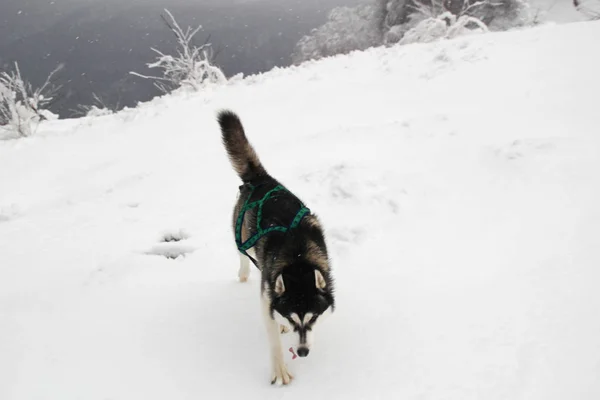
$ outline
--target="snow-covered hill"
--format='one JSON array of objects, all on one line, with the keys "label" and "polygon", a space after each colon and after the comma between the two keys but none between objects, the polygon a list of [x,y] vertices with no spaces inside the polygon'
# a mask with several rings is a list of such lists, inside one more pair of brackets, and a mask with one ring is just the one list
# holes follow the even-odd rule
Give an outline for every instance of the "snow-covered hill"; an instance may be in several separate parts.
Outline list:
[{"label": "snow-covered hill", "polygon": [[[366,51],[252,77],[198,94],[166,97],[108,117],[50,122],[34,138],[0,142],[0,400],[198,399],[298,399],[313,398],[595,400],[600,398],[600,121],[598,111],[600,22],[541,27],[527,31],[475,36],[452,41]],[[287,361],[296,378],[287,388],[270,387],[267,343],[259,309],[257,273],[246,285],[237,282],[238,260],[229,223],[238,182],[221,145],[214,113],[223,106],[238,111],[267,169],[304,199],[321,217],[326,227],[337,281],[337,311],[316,333],[316,345],[308,358]],[[164,242],[165,234],[182,238],[180,242]]]}]

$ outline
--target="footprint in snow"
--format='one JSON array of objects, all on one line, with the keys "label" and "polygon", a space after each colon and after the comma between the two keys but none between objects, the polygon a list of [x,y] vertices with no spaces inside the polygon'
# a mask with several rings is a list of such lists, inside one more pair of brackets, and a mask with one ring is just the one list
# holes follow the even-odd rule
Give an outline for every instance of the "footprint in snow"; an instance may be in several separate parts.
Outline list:
[{"label": "footprint in snow", "polygon": [[364,235],[364,230],[359,228],[349,229],[332,229],[330,233],[331,237],[332,237],[333,241],[343,244],[358,244],[362,239]]},{"label": "footprint in snow", "polygon": [[162,234],[159,243],[156,244],[145,254],[162,256],[169,259],[177,259],[195,251],[197,248],[189,243],[190,236],[186,231],[179,229],[181,230],[166,231]]},{"label": "footprint in snow", "polygon": [[16,218],[20,216],[21,214],[17,205],[13,204],[11,204],[7,206],[1,206],[0,204],[0,222],[6,222]]},{"label": "footprint in snow", "polygon": [[528,140],[515,140],[509,145],[496,149],[495,154],[508,160],[515,160],[529,155],[542,154],[552,150],[556,147],[548,141],[544,140],[539,140],[532,139]]}]

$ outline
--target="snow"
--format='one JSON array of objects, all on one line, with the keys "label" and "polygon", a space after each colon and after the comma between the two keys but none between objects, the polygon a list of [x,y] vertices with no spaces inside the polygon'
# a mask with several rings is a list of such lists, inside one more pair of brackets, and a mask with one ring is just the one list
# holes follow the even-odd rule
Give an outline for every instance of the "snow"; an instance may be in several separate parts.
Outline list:
[{"label": "snow", "polygon": [[[268,399],[341,398],[589,400],[600,399],[600,233],[600,140],[597,108],[600,23],[584,22],[358,52],[243,79],[196,94],[178,93],[110,116],[44,122],[35,137],[0,142],[0,400],[187,399],[212,398]],[[222,106],[238,111],[265,166],[319,214],[326,228],[337,286],[337,311],[315,333],[315,346],[306,360],[284,353],[295,379],[290,386],[275,388],[269,384],[268,346],[260,313],[258,275],[254,270],[248,283],[237,283],[238,260],[230,226],[231,210],[239,183],[222,149],[215,114]],[[285,350],[292,339],[284,336]]]}]

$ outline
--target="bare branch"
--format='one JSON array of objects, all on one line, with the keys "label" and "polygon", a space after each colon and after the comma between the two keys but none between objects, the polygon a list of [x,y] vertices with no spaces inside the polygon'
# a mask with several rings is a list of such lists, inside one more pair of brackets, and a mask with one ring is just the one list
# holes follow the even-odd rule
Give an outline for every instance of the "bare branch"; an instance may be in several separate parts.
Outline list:
[{"label": "bare branch", "polygon": [[589,4],[593,1],[584,1],[582,2],[578,0],[573,0],[573,4],[576,10],[587,16],[591,20],[600,20],[600,1],[595,1],[593,6]]},{"label": "bare branch", "polygon": [[210,34],[204,44],[198,46],[193,44],[194,36],[200,31],[201,26],[194,28],[189,27],[184,31],[169,11],[165,9],[166,15],[161,15],[163,22],[173,33],[177,39],[176,55],[168,55],[154,48],[150,49],[157,54],[156,61],[145,65],[149,68],[158,68],[162,70],[162,77],[130,72],[134,76],[155,81],[155,86],[160,90],[167,93],[176,88],[183,87],[190,87],[198,91],[205,83],[221,83],[226,81],[226,77],[220,69],[212,64],[214,53],[209,42]]},{"label": "bare branch", "polygon": [[132,71],[128,72],[132,75],[140,77],[146,79],[160,80],[169,82],[171,81],[167,78],[162,77],[150,76],[145,75]]}]

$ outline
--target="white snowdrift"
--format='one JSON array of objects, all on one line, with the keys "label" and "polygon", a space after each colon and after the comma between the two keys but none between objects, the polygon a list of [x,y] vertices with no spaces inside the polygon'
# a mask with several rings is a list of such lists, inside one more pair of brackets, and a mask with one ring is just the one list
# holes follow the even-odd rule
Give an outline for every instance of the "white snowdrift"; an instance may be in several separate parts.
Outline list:
[{"label": "white snowdrift", "polygon": [[[371,50],[253,77],[199,94],[166,97],[111,116],[45,123],[37,137],[0,143],[0,400],[193,399],[343,398],[348,399],[457,399],[595,400],[600,398],[600,120],[598,115],[600,23],[578,23],[510,33],[481,35],[444,42]],[[223,106],[238,111],[267,169],[301,196],[325,221],[337,283],[338,310],[317,333],[315,347],[307,359],[287,360],[296,378],[291,386],[277,389],[270,386],[267,343],[260,315],[256,272],[247,285],[236,282],[238,260],[228,222],[238,183],[222,149],[214,113]]]}]

